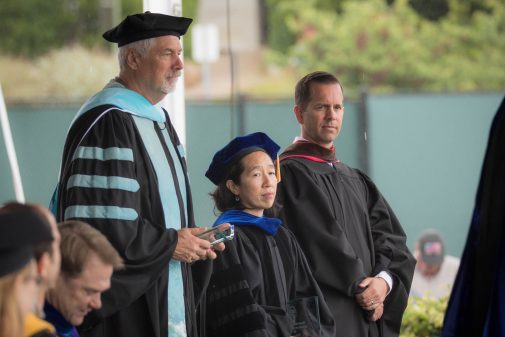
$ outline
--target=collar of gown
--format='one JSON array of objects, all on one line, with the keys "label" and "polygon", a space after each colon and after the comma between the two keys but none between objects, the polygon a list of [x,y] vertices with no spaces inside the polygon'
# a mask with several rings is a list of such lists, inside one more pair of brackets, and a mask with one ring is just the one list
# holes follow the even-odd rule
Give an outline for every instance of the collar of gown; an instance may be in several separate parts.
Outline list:
[{"label": "collar of gown", "polygon": [[239,226],[253,226],[258,228],[270,235],[276,235],[279,227],[282,223],[281,219],[276,218],[264,217],[258,217],[245,212],[240,210],[231,210],[223,213],[218,217],[213,225],[213,227],[223,223],[228,223]]}]

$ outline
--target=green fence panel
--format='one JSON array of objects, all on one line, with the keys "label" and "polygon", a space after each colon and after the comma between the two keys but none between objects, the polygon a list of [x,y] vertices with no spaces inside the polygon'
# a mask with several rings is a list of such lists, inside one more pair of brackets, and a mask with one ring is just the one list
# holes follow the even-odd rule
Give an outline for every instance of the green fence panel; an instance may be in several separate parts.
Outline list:
[{"label": "green fence panel", "polygon": [[[424,227],[439,228],[448,242],[448,252],[459,257],[465,240],[472,210],[491,120],[502,98],[503,93],[483,93],[479,94],[369,95],[367,102],[368,110],[367,129],[362,125],[357,102],[346,102],[343,128],[336,142],[338,158],[351,166],[363,169],[360,157],[363,153],[362,143],[366,141],[368,157],[368,173],[375,181],[399,217],[409,237],[409,247],[413,248],[414,239]],[[58,174],[64,140],[69,124],[77,110],[78,106],[33,107],[29,106],[7,106],[27,201],[48,205]],[[188,102],[186,110],[188,168],[192,187],[197,225],[208,226],[214,221],[213,202],[208,194],[215,187],[203,176],[214,153],[232,138],[237,129],[232,124],[238,117],[231,118],[232,110],[228,104],[203,104]],[[293,103],[289,101],[273,102],[245,101],[243,108],[243,129],[245,133],[260,131],[267,133],[284,148],[300,133],[292,111]],[[3,137],[0,141],[0,203],[15,199]]]},{"label": "green fence panel", "polygon": [[188,168],[191,184],[192,196],[194,205],[195,219],[198,226],[210,226],[216,218],[213,212],[213,202],[209,194],[214,189],[214,185],[205,177],[205,173],[210,163],[215,152],[227,142],[229,141],[231,133],[230,112],[229,105],[223,104],[206,105],[202,104],[193,104],[189,103],[186,108],[186,123],[187,127],[186,142],[186,149],[188,156]]},{"label": "green fence panel", "polygon": [[[26,201],[37,203],[48,206],[52,192],[57,181],[64,141],[69,125],[77,110],[77,106],[60,106],[50,107],[22,106],[11,107],[7,106],[14,144],[16,150]],[[15,199],[8,159],[2,133],[0,141],[0,204]]]},{"label": "green fence panel", "polygon": [[409,235],[408,244],[413,250],[416,238],[424,228],[435,228],[440,230],[447,243],[447,250],[451,255],[460,256],[468,231],[490,127],[492,119],[503,97],[502,93],[488,94],[458,94],[370,95],[368,102],[368,137],[370,174],[391,205]]}]

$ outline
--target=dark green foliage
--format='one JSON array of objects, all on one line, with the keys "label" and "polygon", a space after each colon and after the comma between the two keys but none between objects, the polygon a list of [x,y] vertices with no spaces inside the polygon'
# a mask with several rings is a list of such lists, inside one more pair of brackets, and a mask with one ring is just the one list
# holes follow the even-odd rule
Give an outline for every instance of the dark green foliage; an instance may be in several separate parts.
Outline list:
[{"label": "dark green foliage", "polygon": [[[193,18],[195,21],[197,18],[198,4],[199,0],[182,0],[182,15],[186,17]],[[188,59],[192,58],[192,31],[193,30],[189,29],[188,33],[184,35],[183,41],[184,57]]]},{"label": "dark green foliage", "polygon": [[[447,17],[436,22],[423,19],[411,8],[406,0],[397,0],[390,6],[382,0],[347,1],[343,4],[342,13],[317,9],[315,0],[293,0],[276,5],[277,15],[284,18],[284,23],[296,42],[291,44],[283,51],[275,47],[270,50],[269,61],[284,66],[291,67],[297,76],[318,69],[336,73],[346,86],[355,90],[364,85],[376,91],[386,92],[399,91],[447,91],[502,90],[505,85],[505,60],[503,56],[505,52],[505,2],[498,0],[488,0],[484,3],[490,11],[475,11],[470,18],[465,18],[464,9],[453,6]],[[459,0],[450,0],[452,5]]]},{"label": "dark green foliage", "polygon": [[129,15],[137,13],[141,13],[143,9],[143,2],[139,0],[122,0],[121,3],[121,11],[122,9],[121,19]]},{"label": "dark green foliage", "polygon": [[268,8],[267,13],[268,17],[266,30],[267,32],[267,45],[273,50],[280,52],[285,52],[288,48],[290,46],[295,43],[295,34],[289,30],[286,24],[286,12],[281,8],[286,7],[286,1],[280,0],[266,0]]},{"label": "dark green foliage", "polygon": [[53,48],[80,42],[86,45],[93,45],[100,37],[99,31],[101,31],[99,9],[97,0],[20,0],[3,0],[0,9],[0,48],[4,54],[33,57],[43,54]]},{"label": "dark green foliage", "polygon": [[410,0],[409,3],[412,8],[418,13],[425,18],[432,21],[436,21],[443,17],[447,15],[449,11],[449,5],[447,0]]},{"label": "dark green foliage", "polygon": [[[281,52],[285,52],[289,46],[295,43],[295,35],[288,29],[286,22],[286,11],[289,11],[291,0],[265,0],[267,9],[265,10],[267,17],[266,23],[267,39],[267,45],[272,49]],[[320,10],[327,12],[341,12],[343,3],[350,0],[315,0],[311,6]]]},{"label": "dark green foliage", "polygon": [[0,48],[2,52],[17,55],[32,56],[43,53],[55,46],[59,46],[64,44],[65,32],[63,28],[70,19],[62,15],[46,15],[50,13],[61,13],[62,9],[62,0],[46,1],[33,1],[3,0],[0,9]]},{"label": "dark green foliage", "polygon": [[[90,47],[97,47],[107,48],[111,45],[106,43],[101,36],[105,30],[110,29],[127,15],[143,12],[142,0],[1,0],[0,13],[0,49],[2,54],[32,58],[45,54],[52,49],[70,45],[75,43]],[[199,0],[182,0],[184,16],[195,17]],[[191,53],[191,36],[185,38],[185,48],[187,53]]]},{"label": "dark green foliage", "polygon": [[[480,11],[489,13],[490,9],[486,4],[486,0],[413,0],[409,0],[409,4],[417,13],[417,14],[426,19],[432,21],[436,21],[449,15],[450,12],[453,12],[460,16],[461,21],[467,21],[471,18],[473,14]],[[396,0],[385,0],[389,5],[393,4]]]}]

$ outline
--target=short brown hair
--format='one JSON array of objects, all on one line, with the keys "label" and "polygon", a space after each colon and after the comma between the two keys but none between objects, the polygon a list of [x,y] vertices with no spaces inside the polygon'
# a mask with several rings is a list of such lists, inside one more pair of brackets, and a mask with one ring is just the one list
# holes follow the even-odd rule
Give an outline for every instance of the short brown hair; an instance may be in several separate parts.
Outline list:
[{"label": "short brown hair", "polygon": [[310,100],[311,92],[311,84],[314,83],[331,84],[335,83],[340,85],[343,94],[343,88],[340,82],[337,77],[327,72],[321,71],[316,71],[306,75],[297,82],[295,89],[295,104],[304,110]]},{"label": "short brown hair", "polygon": [[61,237],[61,242],[60,247],[62,259],[61,266],[61,272],[68,277],[78,277],[81,273],[86,262],[88,261],[90,253],[95,253],[103,263],[112,265],[114,270],[120,269],[124,266],[121,258],[116,250],[102,233],[88,224],[81,221],[72,220],[61,223],[59,226]]}]

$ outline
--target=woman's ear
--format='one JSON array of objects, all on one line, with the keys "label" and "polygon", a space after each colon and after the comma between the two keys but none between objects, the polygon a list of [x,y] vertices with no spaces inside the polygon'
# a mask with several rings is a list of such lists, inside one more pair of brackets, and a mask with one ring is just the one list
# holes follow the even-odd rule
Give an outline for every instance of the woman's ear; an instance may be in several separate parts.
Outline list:
[{"label": "woman's ear", "polygon": [[233,180],[232,181],[231,179],[226,181],[226,186],[235,196],[239,195],[239,187],[235,184]]}]

